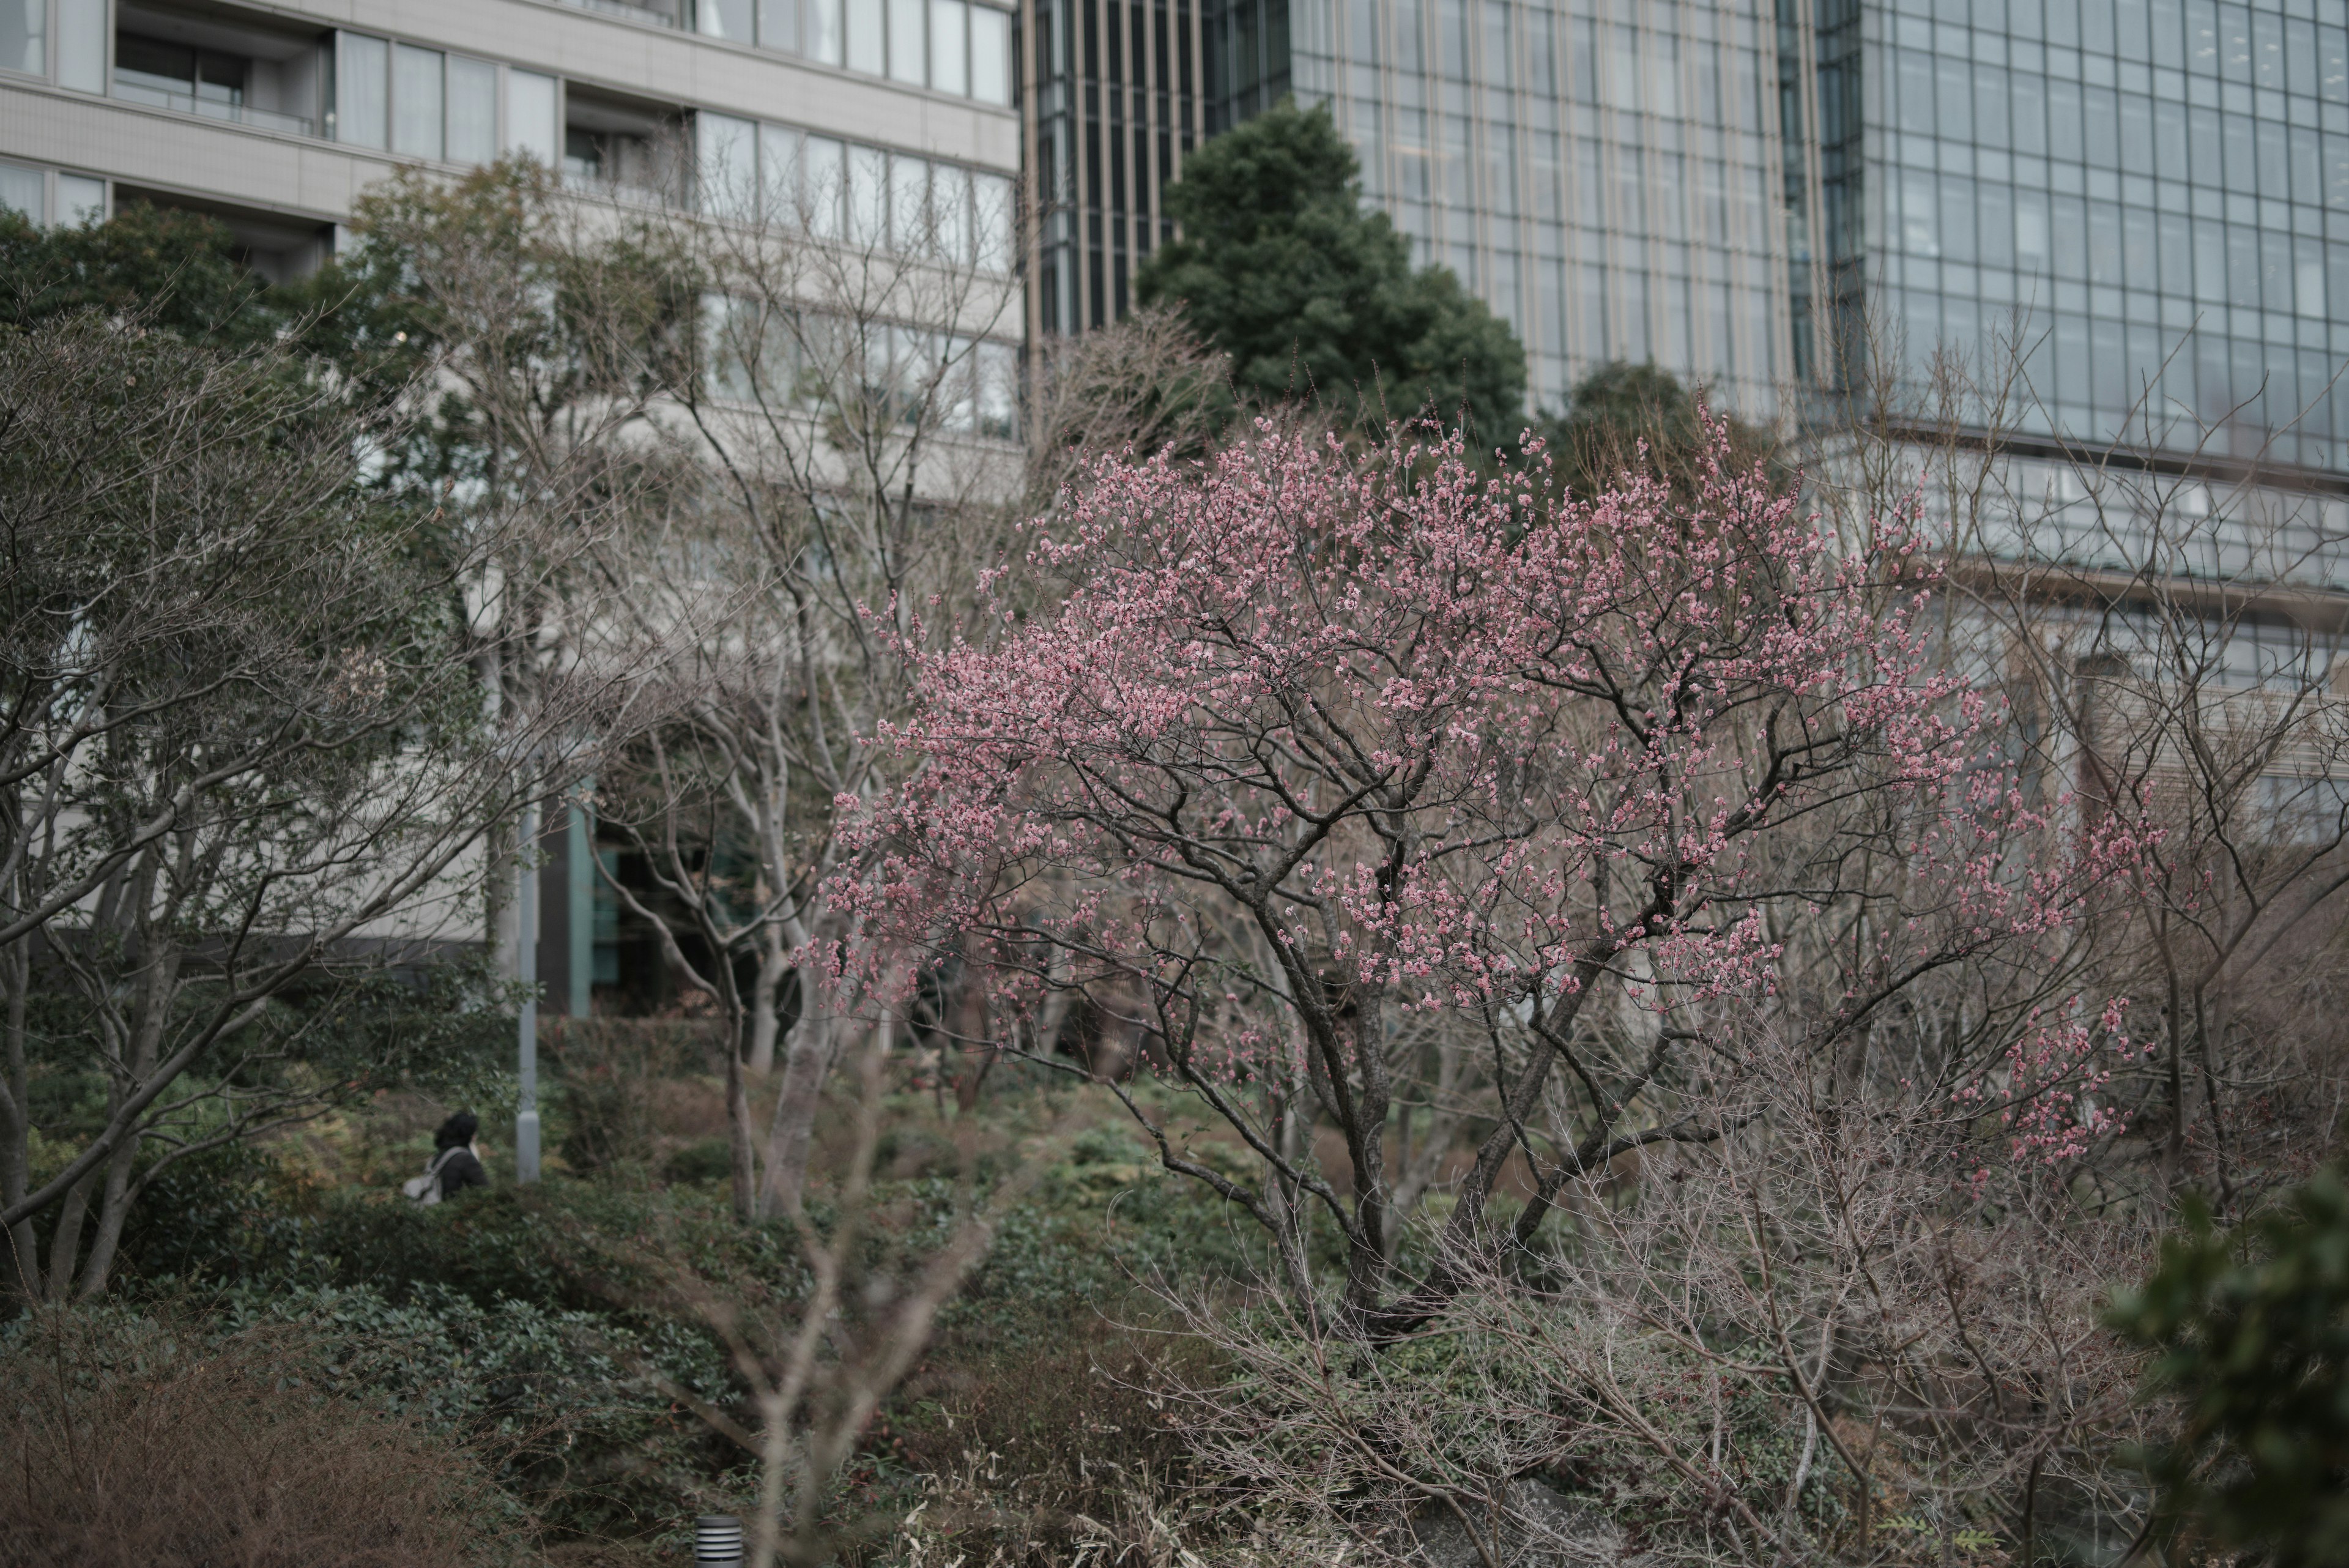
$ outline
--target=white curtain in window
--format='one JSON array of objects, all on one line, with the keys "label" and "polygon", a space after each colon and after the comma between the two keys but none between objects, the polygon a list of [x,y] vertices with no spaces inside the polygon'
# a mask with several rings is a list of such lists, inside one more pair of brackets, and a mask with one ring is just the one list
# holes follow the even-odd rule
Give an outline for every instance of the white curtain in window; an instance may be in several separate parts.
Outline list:
[{"label": "white curtain in window", "polygon": [[810,57],[824,64],[838,66],[843,63],[843,0],[807,0],[807,6],[802,20],[805,49]]},{"label": "white curtain in window", "polygon": [[380,149],[387,146],[389,117],[388,89],[388,46],[384,39],[349,33],[339,34],[339,54],[336,84],[336,140],[347,143]]},{"label": "white curtain in window", "polygon": [[505,146],[509,152],[528,155],[551,171],[559,165],[561,142],[555,78],[536,73],[511,69],[507,75],[507,108]]},{"label": "white curtain in window", "polygon": [[970,95],[983,101],[1001,106],[1011,102],[1010,14],[981,4],[970,7]]},{"label": "white curtain in window", "polygon": [[46,29],[47,0],[0,0],[0,67],[35,74],[47,73]]},{"label": "white curtain in window", "polygon": [[447,157],[452,161],[479,165],[493,161],[497,154],[496,112],[497,96],[497,70],[492,63],[452,56],[447,62]]},{"label": "white curtain in window", "polygon": [[437,160],[443,156],[443,58],[440,52],[401,44],[395,47],[393,61],[393,151]]},{"label": "white curtain in window", "polygon": [[749,221],[756,215],[758,202],[757,128],[753,121],[704,111],[697,116],[698,182],[701,212],[736,221]]},{"label": "white curtain in window", "polygon": [[930,85],[938,91],[966,97],[969,91],[968,21],[968,8],[963,0],[930,0]]}]

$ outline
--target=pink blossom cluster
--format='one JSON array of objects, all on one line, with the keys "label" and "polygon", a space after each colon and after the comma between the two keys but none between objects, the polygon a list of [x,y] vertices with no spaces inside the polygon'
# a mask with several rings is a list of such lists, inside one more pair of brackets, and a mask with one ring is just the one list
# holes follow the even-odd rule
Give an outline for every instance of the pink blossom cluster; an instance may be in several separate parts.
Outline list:
[{"label": "pink blossom cluster", "polygon": [[2108,820],[2055,857],[2017,862],[2013,846],[2046,826],[1995,755],[1996,707],[1930,660],[1924,613],[1939,572],[1911,515],[1897,512],[1847,543],[1717,444],[1693,495],[1635,476],[1590,499],[1568,494],[1537,443],[1496,472],[1479,468],[1454,437],[1365,452],[1266,427],[1199,465],[1121,455],[1102,461],[1030,531],[1025,558],[989,574],[996,635],[918,658],[918,711],[880,741],[905,753],[907,784],[874,806],[841,802],[861,870],[836,891],[882,951],[954,950],[991,968],[1008,1000],[1058,985],[1118,992],[1196,1070],[1224,1080],[1292,1068],[1303,990],[1411,1008],[1551,1010],[1608,975],[1657,1010],[1773,989],[1782,949],[1765,909],[1821,907],[1847,888],[1864,854],[1906,858],[1904,889],[1870,926],[1877,971],[1911,969],[2060,926],[2083,888],[2131,859],[2138,840]]},{"label": "pink blossom cluster", "polygon": [[[2009,1158],[2016,1165],[2058,1166],[2085,1155],[2095,1141],[2126,1131],[2126,1115],[2096,1103],[2095,1096],[2110,1083],[2115,1064],[2150,1054],[2152,1046],[2133,1046],[2123,1029],[2127,1000],[2112,998],[2092,1017],[2082,999],[2074,997],[2052,1018],[2044,1008],[2035,1008],[1997,1067],[1952,1091],[1959,1106],[1984,1111],[1994,1108],[2009,1139]],[[1977,1186],[1988,1173],[1977,1172]]]}]

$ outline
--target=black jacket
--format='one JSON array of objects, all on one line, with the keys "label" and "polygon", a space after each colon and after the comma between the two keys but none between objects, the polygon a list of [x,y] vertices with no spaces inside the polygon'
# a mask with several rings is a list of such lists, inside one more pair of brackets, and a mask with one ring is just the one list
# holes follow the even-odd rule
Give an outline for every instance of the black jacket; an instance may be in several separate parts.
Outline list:
[{"label": "black jacket", "polygon": [[487,1188],[488,1182],[486,1173],[480,1160],[470,1149],[460,1147],[452,1153],[439,1166],[440,1196],[444,1201],[453,1198],[460,1191],[469,1187]]}]

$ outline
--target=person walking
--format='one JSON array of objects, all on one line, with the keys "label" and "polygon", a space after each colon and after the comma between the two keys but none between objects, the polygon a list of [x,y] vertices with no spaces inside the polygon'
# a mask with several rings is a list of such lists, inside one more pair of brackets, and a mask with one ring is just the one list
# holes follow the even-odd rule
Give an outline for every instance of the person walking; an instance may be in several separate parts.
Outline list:
[{"label": "person walking", "polygon": [[461,1111],[450,1116],[435,1134],[435,1152],[427,1166],[425,1174],[406,1183],[403,1189],[409,1198],[422,1205],[436,1204],[470,1187],[486,1188],[489,1182],[477,1148],[478,1118],[473,1113]]}]

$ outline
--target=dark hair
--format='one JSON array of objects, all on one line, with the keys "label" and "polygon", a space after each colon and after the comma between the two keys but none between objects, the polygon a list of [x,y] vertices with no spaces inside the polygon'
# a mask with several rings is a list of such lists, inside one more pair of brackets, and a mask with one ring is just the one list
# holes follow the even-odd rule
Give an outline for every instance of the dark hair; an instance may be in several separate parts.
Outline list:
[{"label": "dark hair", "polygon": [[472,1112],[458,1112],[450,1116],[435,1134],[435,1149],[444,1149],[469,1145],[473,1139],[480,1127],[478,1118]]}]

